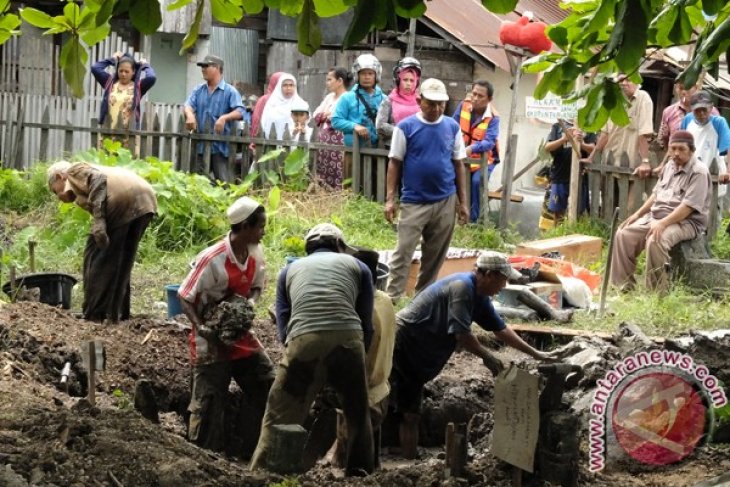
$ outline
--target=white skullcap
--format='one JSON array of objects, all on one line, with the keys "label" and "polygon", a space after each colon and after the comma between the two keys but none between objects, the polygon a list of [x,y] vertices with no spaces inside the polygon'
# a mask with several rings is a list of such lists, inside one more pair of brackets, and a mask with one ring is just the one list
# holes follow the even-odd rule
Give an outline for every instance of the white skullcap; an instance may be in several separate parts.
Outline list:
[{"label": "white skullcap", "polygon": [[227,215],[231,225],[240,223],[244,221],[253,214],[256,209],[262,206],[261,204],[249,197],[243,196],[238,199],[232,204],[231,204],[227,210]]}]

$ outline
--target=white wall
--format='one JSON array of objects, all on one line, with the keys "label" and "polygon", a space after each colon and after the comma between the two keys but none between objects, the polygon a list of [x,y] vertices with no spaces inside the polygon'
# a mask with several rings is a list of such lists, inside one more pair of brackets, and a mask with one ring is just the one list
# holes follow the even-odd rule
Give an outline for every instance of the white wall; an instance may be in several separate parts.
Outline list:
[{"label": "white wall", "polygon": [[[538,152],[538,148],[542,140],[546,138],[550,130],[550,124],[525,119],[525,96],[532,96],[537,82],[537,75],[531,74],[523,74],[520,81],[513,133],[518,135],[518,144],[515,162],[515,173],[534,159]],[[500,132],[499,139],[502,161],[494,170],[489,185],[491,189],[498,189],[502,184],[502,171],[506,157],[508,130],[512,93],[510,89],[513,79],[510,73],[498,69],[494,71],[489,70],[483,66],[475,64],[474,71],[474,79],[487,79],[495,85],[495,95],[492,103],[500,115]],[[533,176],[540,167],[539,163],[513,184],[513,189],[533,186]]]}]

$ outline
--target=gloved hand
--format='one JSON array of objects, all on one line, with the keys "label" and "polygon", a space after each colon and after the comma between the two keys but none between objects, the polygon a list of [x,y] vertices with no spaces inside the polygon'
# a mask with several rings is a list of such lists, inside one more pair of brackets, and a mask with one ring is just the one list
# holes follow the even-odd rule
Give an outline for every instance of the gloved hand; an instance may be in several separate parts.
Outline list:
[{"label": "gloved hand", "polygon": [[104,222],[95,222],[92,227],[92,235],[98,247],[103,250],[107,248],[109,244],[109,238],[106,231],[106,226]]},{"label": "gloved hand", "polygon": [[483,357],[483,361],[484,365],[488,368],[495,378],[504,368],[502,361],[490,354],[487,354],[487,356]]}]

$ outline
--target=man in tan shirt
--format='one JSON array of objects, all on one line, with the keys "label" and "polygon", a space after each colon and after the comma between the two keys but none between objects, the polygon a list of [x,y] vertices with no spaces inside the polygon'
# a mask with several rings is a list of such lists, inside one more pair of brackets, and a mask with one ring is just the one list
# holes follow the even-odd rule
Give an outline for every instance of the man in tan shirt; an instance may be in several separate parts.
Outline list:
[{"label": "man in tan shirt", "polygon": [[646,286],[651,289],[666,290],[668,283],[666,268],[669,261],[669,250],[681,241],[692,239],[706,230],[711,202],[711,182],[708,168],[695,157],[694,137],[688,131],[680,130],[673,133],[669,142],[670,159],[651,195],[640,208],[623,222],[615,236],[611,270],[611,281],[614,286],[630,289],[635,283],[634,274],[637,257],[646,249]]},{"label": "man in tan shirt", "polygon": [[82,308],[85,319],[101,322],[105,320],[115,322],[130,318],[130,277],[139,242],[157,209],[156,197],[152,188],[143,178],[124,168],[91,165],[83,162],[72,164],[66,161],[59,161],[51,166],[47,171],[49,187],[61,201],[69,203],[74,202],[93,215],[91,233],[86,244],[83,267],[84,297]]},{"label": "man in tan shirt", "polygon": [[619,126],[609,120],[603,129],[592,153],[587,157],[587,162],[592,163],[597,151],[602,151],[606,158],[610,153],[613,157],[613,164],[617,166],[621,165],[622,154],[628,154],[630,168],[638,168],[636,172],[641,177],[650,176],[651,170],[649,163],[649,141],[653,133],[653,103],[648,93],[640,89],[639,85],[630,81],[625,75],[621,75],[618,80],[624,94],[630,102],[628,110],[629,124],[625,126]]}]

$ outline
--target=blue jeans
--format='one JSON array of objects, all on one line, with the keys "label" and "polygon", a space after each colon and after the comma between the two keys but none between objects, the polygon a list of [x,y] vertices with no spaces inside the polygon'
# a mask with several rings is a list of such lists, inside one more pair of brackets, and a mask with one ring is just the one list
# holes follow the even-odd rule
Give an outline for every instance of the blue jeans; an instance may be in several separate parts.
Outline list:
[{"label": "blue jeans", "polygon": [[[470,222],[475,222],[478,220],[480,212],[480,203],[481,193],[480,189],[481,171],[480,169],[472,173],[471,174],[471,195],[470,218]],[[487,182],[488,182],[495,165],[488,165],[488,171]]]}]

